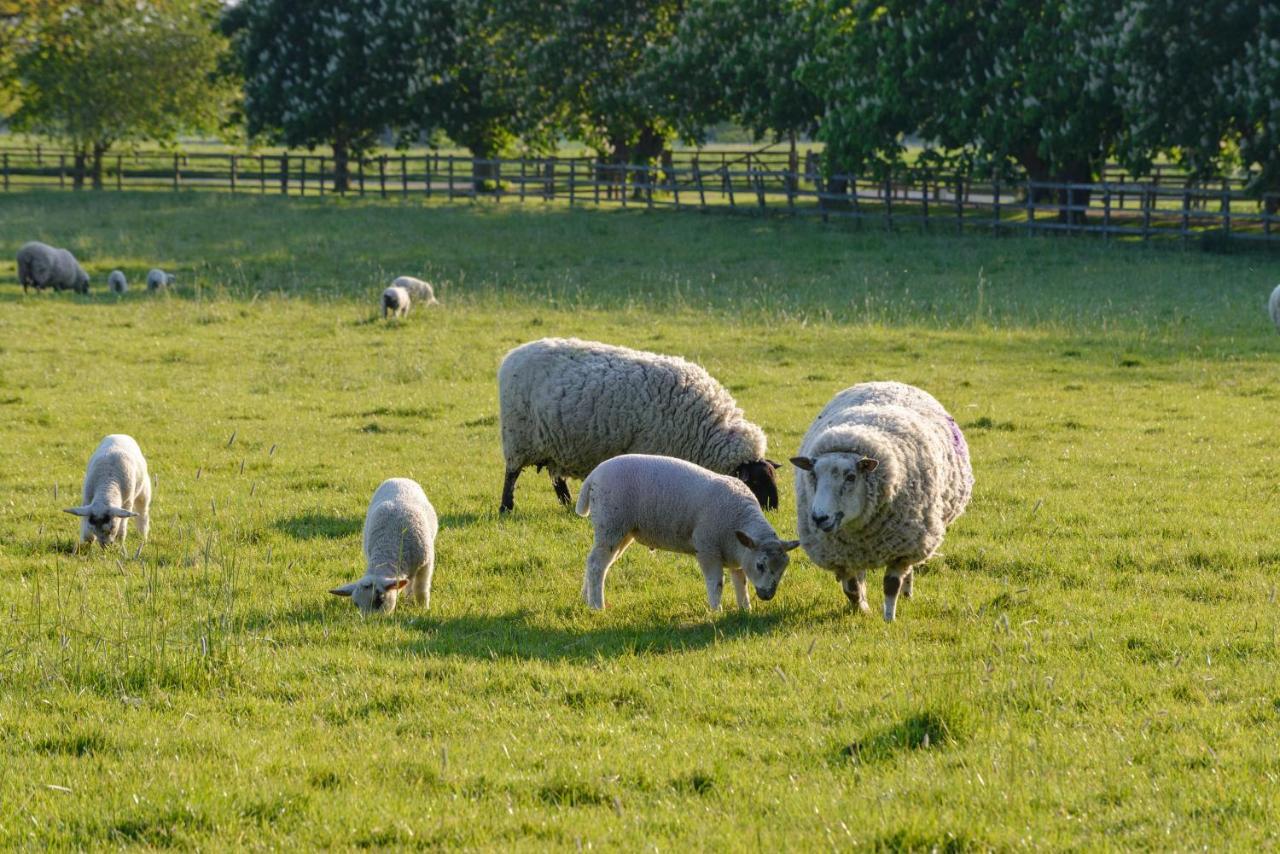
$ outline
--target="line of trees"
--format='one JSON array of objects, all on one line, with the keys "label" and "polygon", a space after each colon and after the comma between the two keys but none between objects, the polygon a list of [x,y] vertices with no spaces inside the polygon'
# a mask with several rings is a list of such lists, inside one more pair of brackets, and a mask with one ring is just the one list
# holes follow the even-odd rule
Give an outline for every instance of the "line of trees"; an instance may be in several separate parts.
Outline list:
[{"label": "line of trees", "polygon": [[581,142],[607,162],[645,164],[661,160],[673,142],[701,143],[709,127],[728,122],[775,140],[809,137],[824,141],[829,173],[941,167],[1022,174],[1044,182],[1088,182],[1110,158],[1141,172],[1156,158],[1169,158],[1201,176],[1248,169],[1257,193],[1280,191],[1280,6],[1270,0],[690,0],[244,0],[0,0],[0,109],[12,127],[60,138],[76,151],[78,179],[100,183],[102,154],[115,145],[146,140],[172,144],[179,130],[215,130],[297,147],[330,147],[340,185],[349,167],[390,129],[402,143],[445,136],[484,159],[516,150],[544,153],[565,139]]}]

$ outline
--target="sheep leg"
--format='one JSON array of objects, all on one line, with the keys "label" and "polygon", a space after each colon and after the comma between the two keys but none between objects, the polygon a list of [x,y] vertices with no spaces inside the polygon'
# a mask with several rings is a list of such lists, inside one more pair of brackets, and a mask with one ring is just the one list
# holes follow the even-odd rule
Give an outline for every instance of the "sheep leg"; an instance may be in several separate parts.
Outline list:
[{"label": "sheep leg", "polygon": [[605,607],[604,592],[604,582],[609,569],[630,543],[632,538],[626,535],[619,538],[615,535],[602,534],[598,529],[593,547],[587,558],[582,594],[587,606],[598,611]]},{"label": "sheep leg", "polygon": [[902,582],[900,592],[903,597],[911,600],[913,592],[913,584],[914,574],[913,567],[909,567],[902,577]]},{"label": "sheep leg", "polygon": [[517,479],[521,471],[519,468],[506,471],[499,513],[506,513],[512,511],[514,507],[514,490]]},{"label": "sheep leg", "polygon": [[570,506],[572,502],[570,491],[564,478],[555,476],[549,472],[553,485],[556,497],[563,506]]},{"label": "sheep leg", "polygon": [[841,579],[842,589],[852,605],[861,612],[869,612],[869,606],[866,591],[866,570],[861,570],[853,575]]},{"label": "sheep leg", "polygon": [[148,482],[134,502],[134,506],[131,509],[138,514],[137,520],[139,533],[145,542],[148,537],[149,529],[149,507],[151,500],[151,494],[150,483]]},{"label": "sheep leg", "polygon": [[745,572],[740,568],[731,569],[730,574],[734,589],[737,606],[740,610],[749,611],[751,606],[747,588]]},{"label": "sheep leg", "polygon": [[704,576],[709,607],[713,611],[720,611],[721,603],[723,588],[723,568],[719,559],[706,556],[698,555],[698,562]]},{"label": "sheep leg", "polygon": [[432,555],[412,578],[410,588],[410,601],[425,608],[429,608],[431,582],[434,565],[434,556]]},{"label": "sheep leg", "polygon": [[883,582],[884,596],[884,618],[886,622],[893,622],[896,614],[896,602],[903,585],[903,577],[908,576],[912,568],[910,563],[904,560],[900,560],[887,567]]}]

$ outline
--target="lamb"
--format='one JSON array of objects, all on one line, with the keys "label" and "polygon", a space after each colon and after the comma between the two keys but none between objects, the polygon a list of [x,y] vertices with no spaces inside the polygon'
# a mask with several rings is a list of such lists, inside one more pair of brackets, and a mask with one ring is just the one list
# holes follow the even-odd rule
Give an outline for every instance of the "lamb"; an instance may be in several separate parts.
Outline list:
[{"label": "lamb", "polygon": [[385,289],[382,294],[381,300],[383,319],[387,318],[389,312],[393,312],[395,317],[406,317],[411,306],[410,294],[405,288],[392,286]]},{"label": "lamb", "polygon": [[720,610],[724,567],[730,568],[738,609],[750,609],[746,580],[750,579],[761,601],[772,599],[789,561],[788,553],[800,545],[799,541],[781,541],[765,518],[755,495],[738,479],[713,472],[689,462],[665,456],[630,454],[610,458],[593,469],[583,483],[576,507],[578,515],[592,518],[595,542],[587,558],[582,594],[590,609],[604,609],[604,581],[610,567],[634,539],[647,547],[695,555],[705,580],[710,609]]},{"label": "lamb", "polygon": [[396,288],[402,288],[408,292],[412,299],[425,305],[431,305],[438,304],[432,285],[422,280],[408,276],[400,276],[393,281],[391,287]]},{"label": "lamb", "polygon": [[1269,301],[1269,311],[1270,317],[1279,332],[1280,330],[1280,285],[1277,285],[1272,292]]},{"label": "lamb", "polygon": [[514,486],[522,469],[530,465],[547,468],[557,496],[566,507],[572,501],[565,477],[582,478],[603,461],[628,452],[674,456],[744,481],[765,510],[776,508],[778,497],[775,472],[779,464],[765,458],[766,438],[760,427],[748,421],[730,394],[701,367],[679,358],[576,339],[545,338],[522,345],[507,353],[498,371],[501,434],[506,468],[500,513],[514,509]]},{"label": "lamb", "polygon": [[25,294],[32,285],[39,291],[52,286],[56,291],[73,290],[82,294],[88,294],[89,277],[71,252],[65,249],[56,248],[33,240],[22,246],[17,253],[18,276]]},{"label": "lamb", "polygon": [[153,268],[148,272],[147,279],[147,287],[149,291],[157,291],[172,286],[175,281],[174,276],[165,272],[158,268]]},{"label": "lamb", "polygon": [[127,535],[128,519],[137,517],[139,531],[145,542],[149,529],[149,509],[151,501],[151,486],[146,461],[136,441],[128,435],[114,434],[105,437],[89,459],[83,486],[82,506],[67,508],[65,512],[81,517],[80,547],[96,540],[102,548],[118,540],[123,544]]},{"label": "lamb", "polygon": [[349,597],[364,615],[375,613],[391,614],[396,608],[399,591],[411,584],[410,595],[414,602],[429,608],[435,553],[434,546],[438,528],[437,515],[421,486],[409,478],[392,478],[383,482],[374,493],[366,515],[363,532],[363,550],[367,568],[363,578],[329,591],[335,595]]},{"label": "lamb", "polygon": [[894,381],[858,384],[834,396],[810,427],[795,458],[798,532],[803,547],[813,562],[835,574],[852,605],[867,612],[866,573],[870,567],[884,566],[884,619],[894,621],[898,592],[911,599],[914,567],[930,557],[941,544],[948,525],[963,513],[972,494],[974,480],[967,447],[959,427],[937,400],[923,390]]},{"label": "lamb", "polygon": [[125,275],[120,269],[116,269],[109,274],[107,282],[108,289],[111,293],[120,294],[127,292],[128,288],[128,283]]}]

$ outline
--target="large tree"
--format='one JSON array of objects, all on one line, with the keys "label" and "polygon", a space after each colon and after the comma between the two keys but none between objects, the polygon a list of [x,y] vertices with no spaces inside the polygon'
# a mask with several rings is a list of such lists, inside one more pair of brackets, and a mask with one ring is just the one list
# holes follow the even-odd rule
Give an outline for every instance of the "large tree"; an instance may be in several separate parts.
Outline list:
[{"label": "large tree", "polygon": [[74,186],[81,187],[88,173],[95,187],[102,187],[102,158],[114,144],[124,141],[174,142],[180,132],[213,128],[224,113],[232,93],[216,73],[225,42],[214,28],[220,4],[215,0],[100,0],[94,3],[43,3],[26,5],[21,37],[12,58],[17,104],[10,120],[15,128],[62,139],[75,153]]}]

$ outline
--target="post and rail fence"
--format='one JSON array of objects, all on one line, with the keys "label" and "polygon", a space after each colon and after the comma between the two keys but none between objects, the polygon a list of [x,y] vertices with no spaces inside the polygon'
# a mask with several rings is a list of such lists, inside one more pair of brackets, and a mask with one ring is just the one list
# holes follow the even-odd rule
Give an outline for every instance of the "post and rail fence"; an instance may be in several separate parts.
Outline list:
[{"label": "post and rail fence", "polygon": [[[304,197],[343,196],[428,199],[581,205],[811,217],[895,227],[1002,233],[1076,233],[1145,240],[1187,240],[1204,236],[1280,243],[1280,193],[1258,196],[1246,192],[1247,176],[1201,180],[1163,166],[1146,176],[1129,176],[1116,167],[1105,168],[1099,181],[1088,183],[1044,182],[914,170],[902,174],[825,175],[812,151],[793,161],[788,152],[676,151],[660,166],[616,164],[583,157],[474,158],[438,153],[394,153],[350,160],[347,185],[340,186],[332,157],[306,153],[137,153],[110,155],[104,160],[99,186],[107,191],[221,192]],[[6,192],[74,187],[73,154],[64,150],[0,148],[0,189]]]}]

